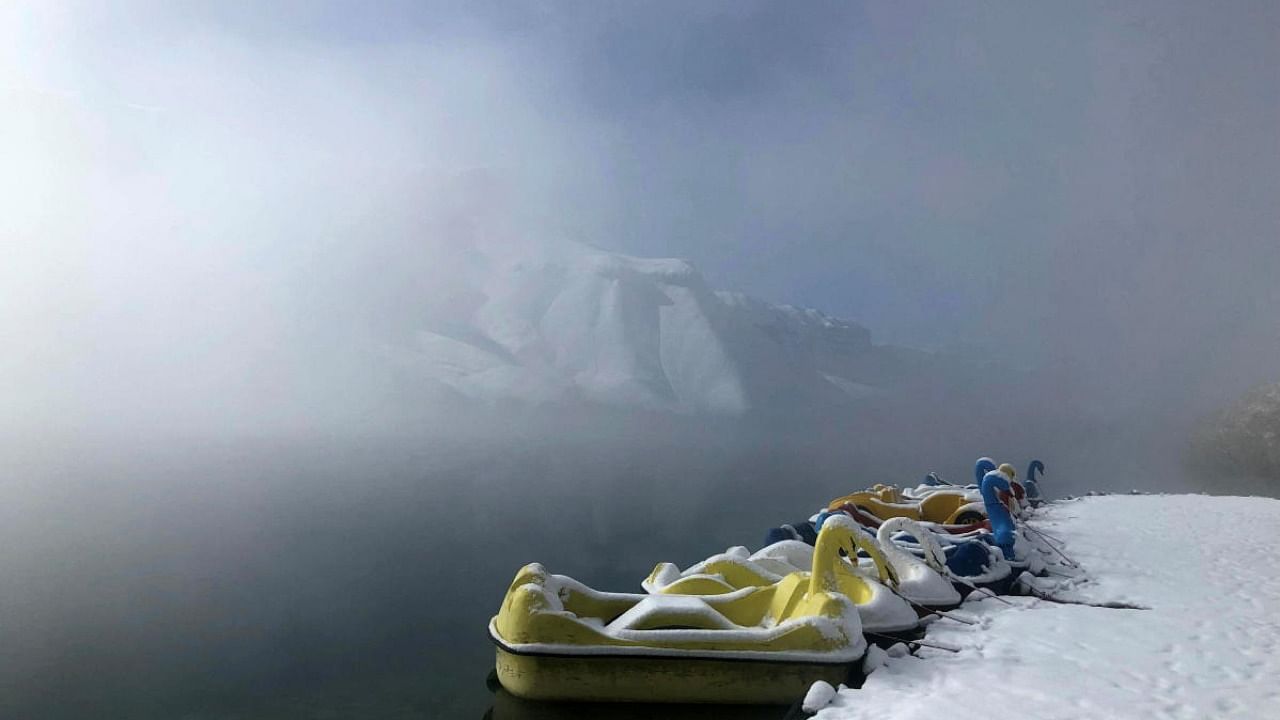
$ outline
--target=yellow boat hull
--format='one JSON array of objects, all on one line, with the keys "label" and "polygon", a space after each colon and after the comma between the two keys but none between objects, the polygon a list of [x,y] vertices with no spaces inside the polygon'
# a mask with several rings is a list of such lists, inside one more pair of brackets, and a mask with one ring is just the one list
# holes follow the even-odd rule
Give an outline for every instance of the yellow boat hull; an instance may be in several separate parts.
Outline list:
[{"label": "yellow boat hull", "polygon": [[655,703],[790,704],[802,698],[814,681],[823,680],[834,686],[847,681],[853,662],[827,664],[762,660],[743,660],[688,656],[670,657],[611,655],[563,655],[514,653],[499,644],[496,653],[496,670],[499,681],[508,692],[519,698],[550,701],[558,700]]}]

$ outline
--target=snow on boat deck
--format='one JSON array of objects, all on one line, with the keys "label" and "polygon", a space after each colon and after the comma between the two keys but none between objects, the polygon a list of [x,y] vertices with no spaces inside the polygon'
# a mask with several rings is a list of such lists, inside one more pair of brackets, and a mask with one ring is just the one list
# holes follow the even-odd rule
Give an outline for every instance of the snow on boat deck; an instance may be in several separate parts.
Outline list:
[{"label": "snow on boat deck", "polygon": [[1103,496],[1053,504],[1040,511],[1031,524],[1064,541],[1064,552],[1084,567],[1089,579],[1053,593],[1077,601],[1139,605],[1147,610],[1113,609],[1058,603],[1027,597],[1009,598],[1016,608],[991,599],[966,603],[962,611],[981,618],[981,626],[969,627],[945,620],[931,625],[926,638],[963,648],[956,654],[922,648],[918,657],[898,657],[871,674],[861,690],[842,690],[816,720],[934,720],[941,717],[980,717],[984,720],[1112,718],[1280,718],[1280,501],[1262,498],[1191,496]]}]

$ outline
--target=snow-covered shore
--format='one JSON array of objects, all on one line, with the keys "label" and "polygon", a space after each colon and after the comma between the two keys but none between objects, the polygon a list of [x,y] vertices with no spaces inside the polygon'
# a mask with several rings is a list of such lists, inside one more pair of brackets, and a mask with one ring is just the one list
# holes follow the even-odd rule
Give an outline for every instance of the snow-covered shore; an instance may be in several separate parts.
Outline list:
[{"label": "snow-covered shore", "polygon": [[1106,496],[1056,503],[1040,511],[1030,524],[1062,540],[1067,554],[1085,568],[1088,578],[1056,589],[1053,596],[1082,602],[1136,605],[1148,609],[1111,609],[1021,597],[1009,598],[1012,606],[991,599],[966,603],[961,611],[982,619],[979,627],[944,621],[931,625],[926,638],[962,648],[958,654],[925,648],[916,656],[897,657],[873,672],[860,690],[844,690],[815,717],[819,720],[932,720],[943,717],[978,717],[988,720],[1111,718],[1280,718],[1280,501],[1272,499],[1185,495],[1177,496]]}]

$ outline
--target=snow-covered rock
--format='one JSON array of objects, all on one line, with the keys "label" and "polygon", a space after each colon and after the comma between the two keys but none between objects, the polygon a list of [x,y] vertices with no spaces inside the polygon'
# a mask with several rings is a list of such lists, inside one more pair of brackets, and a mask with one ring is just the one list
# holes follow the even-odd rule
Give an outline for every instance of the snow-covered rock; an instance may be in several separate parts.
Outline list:
[{"label": "snow-covered rock", "polygon": [[[810,688],[802,702],[802,710],[807,713],[815,713],[819,710],[827,706],[836,695],[836,688],[824,681],[817,681]],[[873,645],[869,650],[878,650]]]},{"label": "snow-covered rock", "polygon": [[497,248],[476,245],[452,277],[449,313],[426,313],[427,320],[415,337],[388,348],[388,354],[416,374],[466,397],[495,401],[515,400],[534,403],[582,401],[680,412],[738,415],[754,410],[844,404],[882,395],[927,354],[873,345],[867,328],[812,310],[771,304],[737,293],[713,291],[690,262],[674,259],[645,259],[604,252],[579,243],[557,242]]}]

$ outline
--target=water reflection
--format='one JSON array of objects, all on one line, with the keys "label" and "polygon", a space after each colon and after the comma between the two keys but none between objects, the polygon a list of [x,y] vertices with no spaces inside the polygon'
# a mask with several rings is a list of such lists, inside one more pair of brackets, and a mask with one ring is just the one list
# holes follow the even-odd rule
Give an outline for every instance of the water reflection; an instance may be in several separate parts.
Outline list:
[{"label": "water reflection", "polygon": [[797,707],[737,705],[689,705],[661,704],[536,702],[520,699],[499,688],[494,694],[492,707],[483,715],[483,720],[596,720],[603,718],[614,720],[703,720],[707,718],[728,717],[744,720],[787,720],[804,717]]},{"label": "water reflection", "polygon": [[601,589],[634,591],[659,559],[686,565],[731,544],[753,544],[778,513],[771,491],[785,466],[797,467],[791,458],[694,447],[687,451],[507,445],[499,452],[449,454],[432,446],[173,447],[140,454],[106,451],[61,453],[53,469],[8,473],[0,514],[0,690],[0,717],[78,718],[88,715],[154,718],[292,717],[322,712],[380,717],[479,717],[496,702],[481,680],[494,663],[485,627],[518,567],[535,560]]}]

